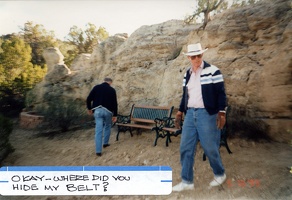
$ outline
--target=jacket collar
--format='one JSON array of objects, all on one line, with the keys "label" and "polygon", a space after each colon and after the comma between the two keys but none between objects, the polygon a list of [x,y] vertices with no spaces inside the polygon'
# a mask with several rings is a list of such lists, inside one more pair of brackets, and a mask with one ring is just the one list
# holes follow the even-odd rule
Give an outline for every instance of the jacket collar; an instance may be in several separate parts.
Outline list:
[{"label": "jacket collar", "polygon": [[204,64],[203,69],[204,69],[211,66],[210,64],[204,61],[203,60]]}]

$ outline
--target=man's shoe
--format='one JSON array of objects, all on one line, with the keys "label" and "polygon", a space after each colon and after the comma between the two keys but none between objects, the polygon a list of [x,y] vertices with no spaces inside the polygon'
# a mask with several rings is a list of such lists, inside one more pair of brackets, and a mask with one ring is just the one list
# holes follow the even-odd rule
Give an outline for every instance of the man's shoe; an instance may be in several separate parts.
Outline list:
[{"label": "man's shoe", "polygon": [[189,184],[181,182],[181,183],[178,184],[172,188],[172,191],[177,192],[179,192],[185,190],[190,190],[194,189],[194,184],[192,183],[193,184]]},{"label": "man's shoe", "polygon": [[103,147],[105,148],[111,145],[109,144],[104,144]]},{"label": "man's shoe", "polygon": [[215,176],[213,181],[209,184],[211,187],[218,186],[224,183],[226,179],[226,174],[222,175],[224,176]]},{"label": "man's shoe", "polygon": [[96,153],[96,155],[100,157],[101,155],[102,157],[102,153]]}]

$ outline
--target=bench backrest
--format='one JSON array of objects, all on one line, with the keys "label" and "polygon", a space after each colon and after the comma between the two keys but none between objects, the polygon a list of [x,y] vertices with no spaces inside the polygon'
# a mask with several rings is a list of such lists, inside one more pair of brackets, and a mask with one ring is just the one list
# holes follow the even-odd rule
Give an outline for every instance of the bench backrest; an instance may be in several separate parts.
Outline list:
[{"label": "bench backrest", "polygon": [[131,115],[131,121],[141,122],[150,123],[154,123],[155,118],[161,118],[161,119],[165,117],[171,117],[173,109],[173,106],[153,106],[135,105],[135,103],[132,107],[130,117]]}]

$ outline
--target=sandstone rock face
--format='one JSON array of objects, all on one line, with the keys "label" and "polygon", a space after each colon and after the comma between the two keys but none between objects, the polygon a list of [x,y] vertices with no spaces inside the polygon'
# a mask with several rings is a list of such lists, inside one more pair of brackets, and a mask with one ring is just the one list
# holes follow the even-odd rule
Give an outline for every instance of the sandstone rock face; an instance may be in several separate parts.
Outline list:
[{"label": "sandstone rock face", "polygon": [[[283,0],[262,2],[254,6],[239,9],[220,15],[224,20],[220,21],[216,20],[212,21],[207,27],[202,39],[203,43],[212,48],[211,54],[212,62],[219,66],[225,76],[227,92],[229,99],[229,104],[235,104],[247,108],[254,117],[264,119],[271,127],[271,132],[279,132],[278,138],[274,137],[280,141],[285,140],[291,142],[292,138],[291,132],[292,128],[292,114],[291,110],[292,88],[292,78],[291,74],[292,66],[292,33],[292,18],[291,1]],[[210,34],[215,31],[217,36]]]},{"label": "sandstone rock face", "polygon": [[89,69],[91,68],[89,60],[90,60],[91,56],[91,54],[81,54],[77,56],[73,62],[71,68],[72,71],[76,71]]},{"label": "sandstone rock face", "polygon": [[243,107],[250,111],[253,117],[265,119],[267,123],[271,125],[271,136],[280,141],[291,141],[291,134],[288,129],[292,130],[291,124],[292,112],[292,81],[291,77],[292,61],[292,20],[291,2],[288,0],[262,1],[255,5],[226,11],[208,23],[204,31],[197,31],[198,25],[184,25],[183,21],[177,20],[172,20],[159,24],[148,26],[143,26],[137,30],[129,37],[125,34],[120,34],[110,37],[96,47],[91,55],[80,55],[69,68],[73,71],[54,71],[63,66],[62,61],[54,56],[44,55],[48,65],[50,64],[50,69],[46,77],[54,72],[61,73],[62,77],[52,78],[45,78],[43,82],[37,85],[32,92],[38,96],[33,104],[40,105],[55,96],[67,98],[74,98],[84,102],[84,109],[87,95],[94,85],[101,83],[104,77],[110,77],[114,80],[113,85],[117,92],[120,114],[128,114],[132,104],[163,105],[172,105],[178,108],[182,92],[182,81],[185,71],[190,64],[182,52],[186,52],[187,44],[201,42],[204,48],[209,48],[204,55],[204,60],[219,67],[224,75],[229,104]]}]

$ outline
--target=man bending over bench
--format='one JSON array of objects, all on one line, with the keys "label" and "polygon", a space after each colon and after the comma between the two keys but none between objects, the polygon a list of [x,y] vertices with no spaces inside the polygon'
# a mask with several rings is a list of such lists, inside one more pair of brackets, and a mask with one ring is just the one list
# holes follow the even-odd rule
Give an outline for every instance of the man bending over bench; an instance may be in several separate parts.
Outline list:
[{"label": "man bending over bench", "polygon": [[[105,78],[103,83],[97,85],[92,89],[87,98],[87,104],[88,114],[91,115],[93,114],[95,119],[95,146],[96,144],[95,151],[97,156],[102,156],[102,147],[106,148],[106,147],[110,146],[109,141],[111,132],[112,122],[116,122],[117,118],[117,112],[118,108],[117,103],[117,98],[115,89],[111,87],[112,82],[112,78]],[[103,137],[103,143],[101,142]]]}]

